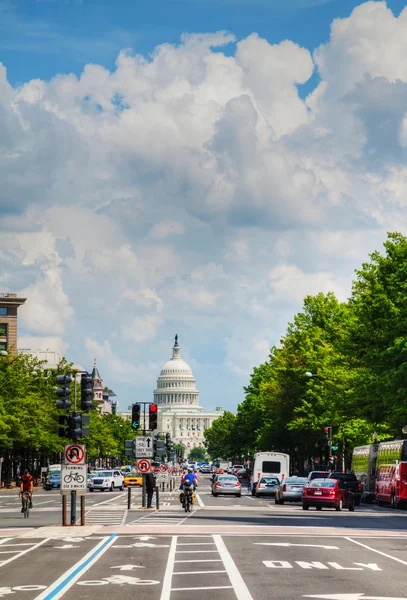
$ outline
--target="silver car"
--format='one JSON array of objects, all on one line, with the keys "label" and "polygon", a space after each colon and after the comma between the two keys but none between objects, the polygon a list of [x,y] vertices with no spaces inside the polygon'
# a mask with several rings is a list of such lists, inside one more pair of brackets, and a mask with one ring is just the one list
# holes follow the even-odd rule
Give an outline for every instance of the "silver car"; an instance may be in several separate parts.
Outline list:
[{"label": "silver car", "polygon": [[274,497],[276,490],[280,483],[279,479],[276,477],[266,477],[261,478],[256,485],[255,492],[256,497],[264,496],[268,495]]},{"label": "silver car", "polygon": [[293,476],[284,478],[276,490],[275,497],[275,504],[284,504],[285,500],[286,501],[302,502],[302,494],[303,488],[308,484],[308,479],[304,477],[299,477]]},{"label": "silver car", "polygon": [[237,477],[233,475],[223,474],[215,475],[212,485],[212,495],[216,497],[220,494],[225,494],[234,495],[241,498],[241,485]]}]

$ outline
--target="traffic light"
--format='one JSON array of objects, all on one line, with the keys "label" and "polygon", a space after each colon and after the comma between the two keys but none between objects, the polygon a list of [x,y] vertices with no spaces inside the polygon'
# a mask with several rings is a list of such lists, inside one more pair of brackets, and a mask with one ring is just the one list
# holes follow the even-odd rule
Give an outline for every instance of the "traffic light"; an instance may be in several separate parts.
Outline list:
[{"label": "traffic light", "polygon": [[72,414],[69,419],[70,421],[70,437],[74,440],[80,438],[85,437],[89,435],[89,429],[88,424],[89,426],[90,419],[89,415],[79,414],[81,415]]},{"label": "traffic light", "polygon": [[331,439],[332,437],[332,428],[330,427],[324,427],[324,432],[327,439]]},{"label": "traffic light", "polygon": [[167,452],[170,452],[172,450],[173,444],[171,438],[170,433],[166,433],[166,448]]},{"label": "traffic light", "polygon": [[57,409],[69,410],[71,403],[70,397],[71,393],[70,385],[73,378],[68,374],[58,375],[56,378],[56,382],[58,387],[56,387],[56,393],[57,397],[56,406]]},{"label": "traffic light", "polygon": [[153,430],[157,429],[158,425],[158,408],[156,404],[150,404],[149,407],[149,430]]},{"label": "traffic light", "polygon": [[58,430],[59,437],[65,438],[70,437],[69,426],[69,422],[70,416],[61,415],[58,417],[59,427],[59,432]]},{"label": "traffic light", "polygon": [[155,454],[158,459],[162,460],[164,459],[165,451],[165,444],[164,440],[158,439],[156,441],[156,450]]},{"label": "traffic light", "polygon": [[85,412],[90,411],[93,407],[93,391],[92,382],[93,384],[92,376],[88,373],[83,373],[81,376],[81,410]]},{"label": "traffic light", "polygon": [[131,425],[133,429],[137,430],[140,426],[140,412],[141,408],[139,403],[138,405],[137,403],[132,405],[132,421]]}]

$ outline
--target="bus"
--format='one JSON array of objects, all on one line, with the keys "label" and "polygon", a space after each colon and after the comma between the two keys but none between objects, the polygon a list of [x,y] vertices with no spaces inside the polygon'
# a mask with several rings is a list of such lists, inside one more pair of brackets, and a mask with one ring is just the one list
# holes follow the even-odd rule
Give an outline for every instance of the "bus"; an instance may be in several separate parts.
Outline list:
[{"label": "bus", "polygon": [[372,444],[356,447],[354,448],[352,456],[352,464],[351,469],[361,486],[362,493],[361,500],[365,502],[373,502],[376,497],[376,465],[378,444]]},{"label": "bus", "polygon": [[397,508],[407,504],[407,440],[397,440],[395,441],[381,442],[378,449],[376,465],[376,499],[378,503],[390,503],[393,508]]},{"label": "bus", "polygon": [[255,454],[252,463],[253,467],[251,472],[252,476],[252,495],[254,496],[257,483],[263,476],[273,477],[277,477],[281,483],[284,477],[290,475],[290,455],[282,453],[270,451],[271,452],[259,452]]}]

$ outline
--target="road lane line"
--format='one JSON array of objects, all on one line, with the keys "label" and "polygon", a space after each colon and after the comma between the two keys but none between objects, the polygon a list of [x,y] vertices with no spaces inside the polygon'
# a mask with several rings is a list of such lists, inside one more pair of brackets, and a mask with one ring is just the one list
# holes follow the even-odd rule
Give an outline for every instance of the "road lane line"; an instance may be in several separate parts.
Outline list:
[{"label": "road lane line", "polygon": [[211,545],[215,545],[215,543],[213,542],[195,542],[191,543],[178,543],[178,546],[194,546]]},{"label": "road lane line", "polygon": [[88,553],[60,577],[43,592],[37,596],[34,600],[56,600],[65,594],[84,573],[110,548],[117,538],[117,534],[112,534],[112,535],[101,540],[98,545]]},{"label": "road lane line", "polygon": [[373,552],[375,552],[381,555],[391,559],[400,563],[407,566],[407,562],[378,550],[364,544],[353,539],[349,537],[347,537],[343,538],[365,548]]},{"label": "road lane line", "polygon": [[5,538],[1,540],[0,539],[0,544],[5,544],[7,542],[12,540],[14,538]]},{"label": "road lane line", "polygon": [[7,564],[34,550],[42,545],[47,542],[51,540],[51,538],[47,538],[26,549],[15,556],[8,559],[0,563],[0,568],[4,567]]},{"label": "road lane line", "polygon": [[164,577],[162,591],[161,595],[160,600],[170,600],[171,593],[172,579],[174,567],[176,547],[177,545],[177,536],[173,536],[171,543],[166,569]]},{"label": "road lane line", "polygon": [[189,591],[206,590],[227,589],[233,589],[233,586],[214,586],[210,587],[190,587],[176,588],[172,588],[172,591]]},{"label": "road lane line", "polygon": [[201,498],[199,494],[197,492],[196,494],[196,498],[200,507],[204,507],[205,506],[204,503]]},{"label": "road lane line", "polygon": [[189,553],[187,554],[196,553],[216,553],[219,551],[217,550],[180,550],[176,550],[176,553]]},{"label": "road lane line", "polygon": [[188,571],[178,572],[174,572],[173,575],[178,575],[205,574],[222,573],[226,573],[226,570],[206,570],[202,571]]},{"label": "road lane line", "polygon": [[180,564],[189,563],[195,563],[200,562],[198,563],[205,562],[222,562],[222,559],[193,559],[189,560],[175,560],[174,563],[182,563]]},{"label": "road lane line", "polygon": [[41,502],[36,502],[35,500],[35,507],[39,506],[44,504],[51,503],[55,502],[55,500],[47,500],[49,501]]},{"label": "road lane line", "polygon": [[117,496],[114,496],[105,501],[99,502],[101,503],[96,503],[92,504],[92,508],[106,504],[113,501],[113,500],[117,500],[120,498],[125,496],[126,494],[127,493],[123,493]]},{"label": "road lane line", "polygon": [[234,562],[221,536],[219,535],[213,535],[213,538],[226,570],[238,600],[253,600],[252,596],[249,591],[244,580]]}]

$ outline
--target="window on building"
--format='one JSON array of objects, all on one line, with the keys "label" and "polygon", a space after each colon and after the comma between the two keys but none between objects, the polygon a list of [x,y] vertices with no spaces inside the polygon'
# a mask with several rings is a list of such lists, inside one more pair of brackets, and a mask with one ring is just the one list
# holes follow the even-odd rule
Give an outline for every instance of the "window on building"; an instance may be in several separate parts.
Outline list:
[{"label": "window on building", "polygon": [[7,316],[8,312],[8,311],[7,307],[0,307],[0,316]]},{"label": "window on building", "polygon": [[7,351],[7,343],[5,342],[0,342],[0,351]]},{"label": "window on building", "polygon": [[0,321],[0,330],[2,331],[1,336],[2,337],[7,337],[7,323],[1,323]]}]

